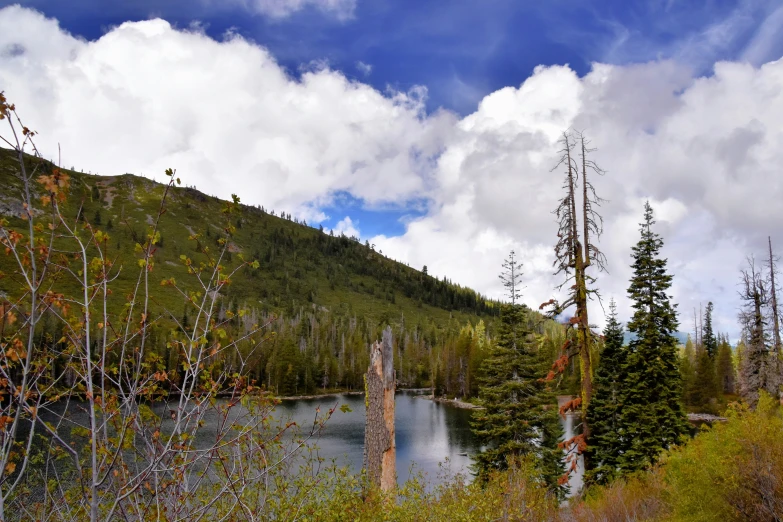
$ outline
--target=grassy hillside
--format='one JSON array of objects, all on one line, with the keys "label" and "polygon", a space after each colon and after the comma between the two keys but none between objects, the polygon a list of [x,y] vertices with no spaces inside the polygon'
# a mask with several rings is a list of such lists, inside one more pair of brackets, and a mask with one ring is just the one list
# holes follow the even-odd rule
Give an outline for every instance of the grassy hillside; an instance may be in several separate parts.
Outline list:
[{"label": "grassy hillside", "polygon": [[[420,271],[389,259],[351,238],[331,236],[318,229],[270,214],[256,207],[242,205],[239,214],[231,219],[236,228],[227,265],[238,264],[239,258],[259,260],[259,269],[242,271],[230,286],[226,297],[229,302],[261,308],[265,311],[292,312],[310,306],[385,322],[423,318],[442,326],[453,318],[462,323],[495,314],[496,304],[469,289],[425,275]],[[73,170],[65,170],[71,177],[70,193],[65,205],[65,214],[75,219],[79,216],[110,235],[108,252],[123,269],[115,286],[119,294],[130,292],[138,274],[134,249],[144,236],[147,227],[157,217],[164,185],[130,174],[110,177],[84,174]],[[217,236],[226,219],[220,211],[226,203],[192,188],[176,187],[169,196],[159,227],[161,235],[154,280],[174,278],[179,282],[188,280],[181,256],[194,256],[204,247],[218,252]],[[19,166],[11,150],[0,149],[0,215],[8,219],[12,227],[22,227]],[[171,294],[160,298],[159,304],[173,311],[185,308],[180,298]],[[0,278],[0,292],[10,293],[15,286],[6,278]],[[0,255],[0,270],[9,273],[9,260]],[[39,168],[50,170],[53,165],[45,164]],[[119,298],[112,306],[122,305]]]}]

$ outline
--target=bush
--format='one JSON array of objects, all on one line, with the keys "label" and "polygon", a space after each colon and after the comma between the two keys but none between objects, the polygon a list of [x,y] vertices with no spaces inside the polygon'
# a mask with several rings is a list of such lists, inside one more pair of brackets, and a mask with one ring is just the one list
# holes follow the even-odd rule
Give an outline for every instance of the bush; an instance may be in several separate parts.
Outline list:
[{"label": "bush", "polygon": [[783,519],[783,438],[783,417],[773,398],[763,393],[754,412],[744,405],[732,404],[728,412],[729,421],[705,430],[688,444],[672,452],[665,463],[667,494],[676,520],[697,521],[730,520],[763,522]]}]

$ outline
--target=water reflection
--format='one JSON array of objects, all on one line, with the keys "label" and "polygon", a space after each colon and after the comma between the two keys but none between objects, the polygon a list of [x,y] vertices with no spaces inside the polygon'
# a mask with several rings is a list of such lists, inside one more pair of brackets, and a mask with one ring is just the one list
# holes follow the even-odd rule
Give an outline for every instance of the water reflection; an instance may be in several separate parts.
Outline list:
[{"label": "water reflection", "polygon": [[[439,464],[448,460],[450,472],[469,474],[469,467],[472,463],[470,456],[480,450],[470,430],[471,411],[447,406],[422,398],[421,392],[401,391],[396,394],[396,415],[395,424],[396,434],[398,483],[403,483],[414,473],[421,471],[431,480],[436,480],[441,469]],[[364,396],[359,395],[339,395],[319,398],[284,401],[277,409],[277,416],[290,419],[304,425],[312,422],[316,408],[320,407],[322,412],[337,405],[338,409],[328,422],[318,441],[320,455],[328,459],[336,458],[338,463],[349,466],[357,473],[362,469],[365,416]],[[347,404],[352,411],[348,413],[339,412],[339,406]]]},{"label": "water reflection", "polygon": [[[432,481],[437,480],[441,469],[440,464],[448,461],[448,469],[452,474],[461,473],[470,476],[471,457],[481,449],[470,429],[471,410],[461,409],[424,399],[422,392],[398,391],[396,397],[396,434],[398,483],[402,484],[414,473],[421,471]],[[318,443],[320,455],[328,459],[335,458],[339,464],[348,466],[357,474],[362,468],[365,420],[364,395],[337,395],[312,399],[301,399],[285,401],[278,407],[278,416],[296,421],[302,426],[312,422],[316,408],[320,407],[322,412],[336,405],[338,409],[327,423]],[[566,438],[571,438],[578,423],[578,415],[568,414],[562,421]],[[582,485],[583,467],[581,457],[577,471],[571,475],[569,483],[573,495]],[[347,404],[353,410],[349,413],[339,412],[339,406]]]}]

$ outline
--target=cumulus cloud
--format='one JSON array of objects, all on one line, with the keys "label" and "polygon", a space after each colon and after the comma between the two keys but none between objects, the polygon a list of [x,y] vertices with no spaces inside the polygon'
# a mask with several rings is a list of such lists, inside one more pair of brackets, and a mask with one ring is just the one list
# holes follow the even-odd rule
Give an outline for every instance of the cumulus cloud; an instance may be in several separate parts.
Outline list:
[{"label": "cumulus cloud", "polygon": [[[644,201],[649,199],[656,212],[657,229],[665,239],[664,253],[676,278],[672,293],[681,308],[681,330],[691,331],[693,308],[714,300],[719,327],[737,336],[737,275],[747,253],[763,254],[767,234],[780,246],[783,238],[776,225],[783,217],[780,201],[783,192],[776,169],[783,156],[776,145],[783,136],[775,121],[783,115],[783,60],[755,68],[746,64],[718,63],[711,78],[693,78],[688,70],[669,61],[629,66],[594,65],[592,72],[581,79],[567,67],[538,68],[519,88],[508,87],[485,97],[476,111],[458,123],[458,129],[439,158],[435,175],[440,187],[430,214],[410,224],[404,237],[372,239],[385,250],[408,260],[415,266],[426,262],[433,274],[444,274],[500,297],[503,291],[495,276],[502,260],[512,248],[521,253],[526,269],[526,301],[533,307],[552,296],[558,280],[551,276],[555,225],[551,211],[560,192],[561,172],[548,170],[556,164],[556,141],[563,128],[583,129],[597,148],[594,159],[609,172],[593,180],[600,195],[609,200],[602,207],[606,225],[600,245],[609,259],[608,274],[600,274],[599,286],[605,298],[615,296],[625,319],[632,314],[625,294],[631,274],[630,247],[636,242]],[[603,323],[601,308],[593,305],[594,322]]]},{"label": "cumulus cloud", "polygon": [[364,84],[348,80],[343,74],[321,66],[301,75],[301,80],[292,79],[266,50],[235,35],[219,43],[198,32],[176,30],[161,19],[119,25],[95,42],[84,42],[61,31],[56,22],[28,9],[12,7],[0,11],[0,85],[20,108],[30,126],[41,130],[40,146],[50,153],[61,143],[64,163],[107,174],[126,172],[153,174],[175,166],[188,183],[225,198],[242,186],[243,200],[315,219],[310,202],[328,203],[331,193],[343,190],[372,203],[403,200],[428,190],[429,159],[443,146],[444,129],[452,127],[455,117],[446,113],[425,118],[422,88],[385,95]]},{"label": "cumulus cloud", "polygon": [[[623,66],[597,64],[582,78],[567,66],[538,67],[521,85],[503,88],[484,97],[473,113],[461,119],[445,111],[425,114],[426,89],[380,92],[326,66],[309,68],[298,80],[289,76],[266,50],[235,35],[216,42],[200,32],[176,30],[163,20],[121,24],[96,41],[80,41],[34,11],[12,6],[0,11],[0,86],[18,106],[30,127],[41,131],[39,146],[52,157],[61,143],[64,163],[104,174],[131,172],[151,175],[175,166],[185,182],[224,198],[237,191],[245,202],[289,212],[316,223],[337,194],[345,193],[372,206],[427,201],[425,215],[407,222],[404,235],[369,238],[386,254],[496,297],[503,296],[497,273],[509,249],[517,250],[525,264],[525,301],[533,307],[556,295],[552,266],[556,224],[552,212],[562,183],[562,172],[549,170],[556,164],[557,139],[566,128],[583,129],[598,150],[593,157],[608,173],[593,180],[600,195],[608,200],[602,208],[606,226],[600,245],[609,260],[608,273],[600,275],[599,286],[604,296],[617,298],[623,318],[631,316],[626,294],[630,270],[630,248],[636,242],[645,199],[653,204],[675,282],[672,293],[680,305],[682,330],[691,330],[692,308],[711,300],[715,302],[718,328],[736,335],[738,271],[747,253],[763,253],[767,235],[783,248],[783,235],[776,226],[783,217],[783,190],[777,170],[782,162],[783,60],[756,67],[747,63],[717,63],[711,77],[695,77],[688,68],[670,60]],[[359,236],[357,225],[346,216],[334,231]],[[603,324],[603,314],[597,304],[593,309],[594,323]]]}]

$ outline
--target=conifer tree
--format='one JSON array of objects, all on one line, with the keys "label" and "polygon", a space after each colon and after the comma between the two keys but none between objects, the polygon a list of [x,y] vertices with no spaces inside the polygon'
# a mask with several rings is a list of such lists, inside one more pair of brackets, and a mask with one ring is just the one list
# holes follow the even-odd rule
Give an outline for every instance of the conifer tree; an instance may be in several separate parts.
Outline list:
[{"label": "conifer tree", "polygon": [[707,304],[702,333],[704,349],[705,349],[710,358],[714,358],[717,353],[717,339],[713,331],[712,318],[712,313],[714,309],[713,303],[711,301]]},{"label": "conifer tree", "polygon": [[718,353],[716,361],[716,370],[718,385],[722,394],[735,394],[735,371],[732,354],[732,350],[727,338],[723,335],[719,343]]},{"label": "conifer tree", "polygon": [[692,404],[695,390],[696,370],[696,356],[694,344],[690,335],[688,335],[684,349],[680,356],[679,364],[681,377],[683,385],[683,398],[686,405]]},{"label": "conifer tree", "polygon": [[[521,304],[507,304],[502,307],[497,337],[482,365],[479,390],[479,399],[484,409],[475,411],[472,422],[472,428],[479,442],[488,448],[476,457],[476,470],[480,479],[485,479],[492,470],[503,469],[507,466],[507,458],[519,455],[532,455],[535,459],[542,476],[555,493],[562,495],[563,452],[557,447],[563,432],[558,417],[555,396],[543,380],[549,363],[539,353],[534,335],[529,329],[527,317],[528,309]],[[521,276],[518,263],[514,271],[515,276]],[[506,266],[508,270],[504,276],[511,277],[510,268]]]},{"label": "conifer tree", "polygon": [[674,335],[678,327],[676,305],[672,305],[666,292],[672,284],[672,276],[666,273],[667,260],[659,256],[664,241],[651,229],[654,222],[652,209],[648,201],[645,205],[644,219],[640,226],[641,238],[633,248],[633,275],[628,293],[633,302],[634,314],[627,329],[637,336],[630,342],[623,398],[623,422],[627,440],[627,450],[620,455],[619,466],[622,472],[630,472],[645,468],[655,462],[662,451],[679,442],[688,429],[681,399],[682,382],[677,363],[677,340]]},{"label": "conifer tree", "polygon": [[715,360],[711,357],[707,348],[707,338],[705,329],[705,347],[698,351],[695,372],[695,378],[693,384],[693,391],[690,397],[689,404],[694,406],[702,412],[713,413],[718,413],[715,409],[715,404],[719,391],[715,365]]},{"label": "conifer tree", "polygon": [[594,395],[587,411],[588,420],[593,432],[588,450],[594,468],[587,471],[585,479],[586,483],[605,483],[611,481],[616,474],[619,456],[623,448],[624,430],[621,424],[622,416],[622,396],[625,379],[624,373],[627,362],[628,350],[623,346],[624,334],[622,326],[617,320],[616,306],[613,298],[610,302],[610,314],[603,332],[604,342],[594,380]]}]

